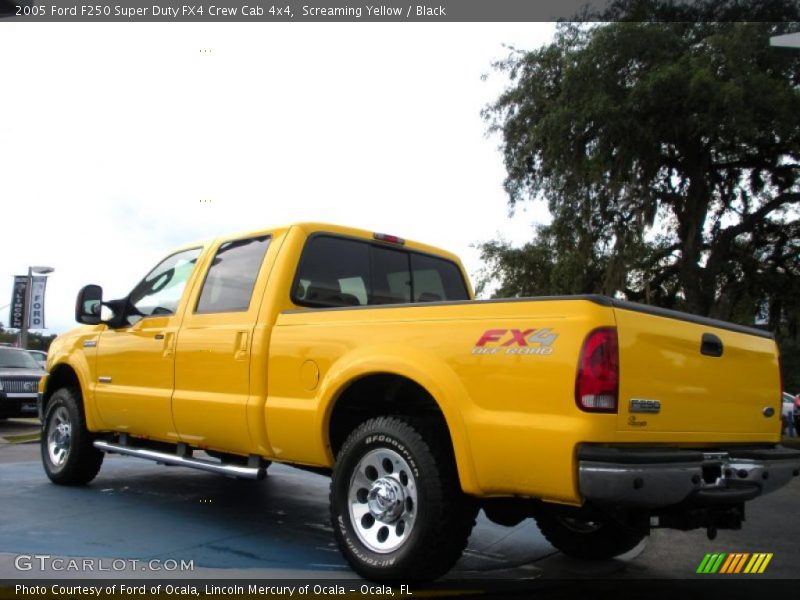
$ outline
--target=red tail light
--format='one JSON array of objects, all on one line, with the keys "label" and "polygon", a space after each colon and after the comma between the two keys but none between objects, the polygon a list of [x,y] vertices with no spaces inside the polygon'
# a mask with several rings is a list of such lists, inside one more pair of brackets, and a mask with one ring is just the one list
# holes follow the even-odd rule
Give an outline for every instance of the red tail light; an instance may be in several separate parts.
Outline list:
[{"label": "red tail light", "polygon": [[616,413],[618,409],[619,359],[617,333],[615,328],[602,328],[592,331],[586,338],[579,359],[575,390],[576,403],[581,410],[592,412]]}]

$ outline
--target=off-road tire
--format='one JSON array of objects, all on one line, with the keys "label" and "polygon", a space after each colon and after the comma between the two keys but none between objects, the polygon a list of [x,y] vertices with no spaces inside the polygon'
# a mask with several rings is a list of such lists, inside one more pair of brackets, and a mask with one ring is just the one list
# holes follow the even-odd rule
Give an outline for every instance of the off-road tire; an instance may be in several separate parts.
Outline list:
[{"label": "off-road tire", "polygon": [[636,547],[646,535],[610,519],[602,519],[590,522],[567,518],[545,509],[539,512],[535,518],[540,531],[551,544],[566,555],[576,558],[591,560],[609,559],[622,554]]},{"label": "off-road tire", "polygon": [[[332,525],[340,550],[355,571],[365,578],[376,581],[430,581],[446,573],[461,556],[475,522],[477,504],[461,491],[453,454],[446,433],[422,419],[399,416],[374,418],[364,422],[351,433],[338,453],[331,480],[330,503]],[[389,498],[398,499],[393,505],[400,516],[373,512],[373,507],[382,508],[377,488],[390,489]]]},{"label": "off-road tire", "polygon": [[48,404],[42,424],[42,432],[40,445],[43,465],[48,478],[54,483],[62,485],[83,485],[93,480],[101,468],[104,454],[93,446],[93,437],[86,427],[86,423],[79,391],[73,388],[64,387],[55,391]]}]

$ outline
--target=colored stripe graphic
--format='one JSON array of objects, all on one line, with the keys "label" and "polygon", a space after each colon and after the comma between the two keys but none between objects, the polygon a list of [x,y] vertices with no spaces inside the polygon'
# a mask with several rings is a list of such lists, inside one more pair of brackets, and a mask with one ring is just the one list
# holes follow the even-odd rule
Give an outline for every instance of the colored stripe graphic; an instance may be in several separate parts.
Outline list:
[{"label": "colored stripe graphic", "polygon": [[736,565],[735,571],[731,571],[736,573],[740,573],[747,559],[750,555],[749,553],[745,553],[740,555],[741,556],[739,560]]},{"label": "colored stripe graphic", "polygon": [[735,560],[737,556],[736,554],[729,554],[727,558],[720,569],[720,573],[727,573],[731,567]]},{"label": "colored stripe graphic", "polygon": [[749,573],[756,572],[756,570],[760,565],[763,560],[763,554],[756,553],[752,555],[752,557],[745,568],[743,572],[747,574]]},{"label": "colored stripe graphic", "polygon": [[719,569],[720,565],[722,565],[722,561],[724,560],[726,555],[724,553],[720,554],[712,554],[705,569],[704,568],[703,573],[716,573]]},{"label": "colored stripe graphic", "polygon": [[706,572],[712,573],[716,573],[720,567],[726,555],[725,553],[720,553],[717,557],[713,564],[710,565],[710,569]]},{"label": "colored stripe graphic", "polygon": [[701,574],[713,574],[717,573],[722,574],[756,574],[764,573],[773,556],[773,553],[707,553],[697,568],[696,573]]},{"label": "colored stripe graphic", "polygon": [[758,571],[758,573],[763,573],[771,560],[773,556],[773,553],[767,553],[765,557],[764,561]]},{"label": "colored stripe graphic", "polygon": [[721,573],[727,573],[732,572],[735,568],[741,555],[738,553],[733,553],[728,555],[728,559],[723,566],[719,571]]},{"label": "colored stripe graphic", "polygon": [[705,569],[710,560],[712,555],[707,553],[704,558],[701,562],[696,571],[696,573],[706,573]]}]

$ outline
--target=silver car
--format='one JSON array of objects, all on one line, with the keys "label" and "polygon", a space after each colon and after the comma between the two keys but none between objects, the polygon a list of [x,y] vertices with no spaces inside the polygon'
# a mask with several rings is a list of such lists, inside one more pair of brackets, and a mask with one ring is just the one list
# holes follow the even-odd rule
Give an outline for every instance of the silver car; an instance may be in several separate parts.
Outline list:
[{"label": "silver car", "polygon": [[46,373],[26,350],[8,347],[0,347],[0,418],[37,415],[37,395],[39,379]]},{"label": "silver car", "polygon": [[47,352],[39,350],[34,350],[28,349],[27,351],[34,359],[39,365],[44,370],[46,366],[47,356]]}]

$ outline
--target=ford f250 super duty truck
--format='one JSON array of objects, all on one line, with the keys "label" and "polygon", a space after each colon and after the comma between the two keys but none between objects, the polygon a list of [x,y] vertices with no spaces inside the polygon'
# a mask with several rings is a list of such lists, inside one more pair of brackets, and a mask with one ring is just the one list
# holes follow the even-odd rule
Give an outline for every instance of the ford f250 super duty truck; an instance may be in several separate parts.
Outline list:
[{"label": "ford f250 super duty truck", "polygon": [[510,526],[532,516],[548,540],[567,555],[606,559],[634,548],[654,527],[719,529],[741,527],[746,501],[784,486],[800,471],[800,453],[779,446],[781,392],[778,351],[770,335],[760,330],[598,296],[475,300],[459,260],[447,252],[392,236],[321,224],[301,224],[188,245],[159,262],[125,298],[104,302],[100,286],[88,285],[78,295],[75,318],[86,325],[58,337],[49,349],[48,372],[39,385],[43,465],[55,484],[86,484],[98,474],[105,453],[118,453],[245,478],[262,478],[271,460],[331,472],[330,507],[332,524],[340,549],[357,573],[374,580],[428,580],[444,574],[460,556],[481,507],[494,522]]}]

